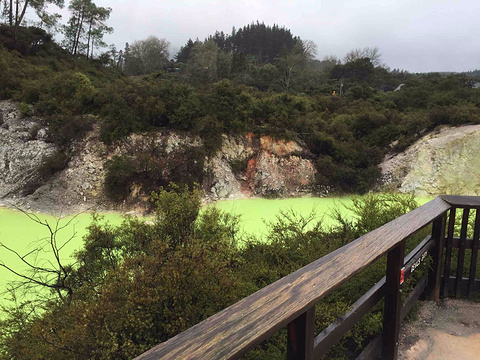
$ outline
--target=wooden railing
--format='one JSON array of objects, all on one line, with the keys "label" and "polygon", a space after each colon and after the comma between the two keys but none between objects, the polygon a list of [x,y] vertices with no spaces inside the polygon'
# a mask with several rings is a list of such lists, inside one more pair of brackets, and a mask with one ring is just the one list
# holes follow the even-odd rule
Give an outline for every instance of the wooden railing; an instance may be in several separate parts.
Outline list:
[{"label": "wooden railing", "polygon": [[[464,294],[472,297],[475,289],[479,287],[479,281],[475,279],[477,257],[479,246],[480,214],[480,197],[452,196],[441,196],[367,234],[275,282],[150,350],[136,358],[144,360],[163,359],[237,359],[281,329],[287,327],[287,359],[320,359],[357,322],[384,297],[383,333],[371,342],[360,355],[358,359],[370,359],[380,356],[383,360],[396,359],[397,353],[400,323],[417,299],[424,293],[429,299],[435,300],[452,295],[459,297]],[[324,297],[385,254],[387,258],[386,275],[353,305],[350,311],[335,321],[314,338],[315,305]],[[420,280],[403,304],[401,298],[401,285],[430,253],[432,261],[428,274]],[[432,232],[405,258],[405,243],[407,238],[432,223]],[[471,249],[469,277],[463,278],[466,249]],[[463,210],[460,234],[455,236],[455,216],[459,210]],[[467,238],[469,216],[475,214],[473,237]],[[454,248],[458,259],[455,276],[451,276],[452,258]]]}]

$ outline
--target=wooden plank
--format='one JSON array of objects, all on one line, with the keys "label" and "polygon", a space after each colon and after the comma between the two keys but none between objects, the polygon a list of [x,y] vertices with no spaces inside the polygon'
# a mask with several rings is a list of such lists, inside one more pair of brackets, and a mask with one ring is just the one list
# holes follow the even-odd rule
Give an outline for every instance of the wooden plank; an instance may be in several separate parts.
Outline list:
[{"label": "wooden plank", "polygon": [[385,301],[383,322],[382,345],[382,359],[387,360],[396,360],[398,355],[398,340],[400,328],[400,316],[402,305],[400,288],[401,270],[403,266],[405,251],[405,241],[403,241],[388,253],[387,258],[387,268],[385,290]]},{"label": "wooden plank", "polygon": [[[444,279],[448,279],[450,275],[451,260],[452,250],[452,243],[454,232],[455,220],[456,210],[455,208],[451,208],[449,216],[448,237],[446,243],[445,261],[444,274]],[[444,280],[443,287],[442,297],[447,299],[449,288],[449,282]]]},{"label": "wooden plank", "polygon": [[435,243],[435,246],[432,252],[432,264],[429,269],[428,276],[428,289],[426,290],[427,296],[430,300],[439,301],[440,297],[441,279],[441,268],[442,264],[443,252],[445,245],[445,236],[446,216],[446,212],[443,216],[435,220],[432,225],[432,238]]},{"label": "wooden plank", "polygon": [[[373,308],[384,295],[385,276],[371,288],[360,298],[353,304],[350,310],[322,331],[315,339],[315,345],[314,358],[318,359],[325,355],[345,334],[349,330],[366,314]],[[406,273],[410,273],[411,266],[417,261],[425,251],[429,251],[433,243],[430,234],[422,241],[409,253],[405,259],[405,263]]]},{"label": "wooden plank", "polygon": [[400,319],[403,320],[410,310],[414,304],[418,299],[424,291],[426,289],[428,282],[428,276],[425,276],[419,281],[407,298],[401,310]]},{"label": "wooden plank", "polygon": [[[461,293],[462,295],[466,295],[468,291],[469,283],[469,278],[463,277],[461,283]],[[474,286],[474,290],[476,291],[480,291],[480,279],[475,279]],[[451,276],[449,279],[450,289],[451,287],[452,289],[456,282],[456,276]],[[444,280],[443,277],[442,280]]]},{"label": "wooden plank", "polygon": [[357,274],[416,231],[420,230],[449,209],[450,205],[439,198],[432,201],[398,218],[294,272],[247,297],[165,342],[140,355],[136,359],[236,359],[283,327],[317,303],[320,299]]},{"label": "wooden plank", "polygon": [[[428,277],[423,277],[425,278],[421,279],[414,289],[407,298],[401,310],[400,317],[402,321],[411,309],[411,308],[421,295],[423,291],[424,291],[428,284]],[[379,335],[372,340],[364,349],[361,353],[355,360],[369,360],[376,359],[380,358],[381,353],[382,341],[382,337],[383,336]]]},{"label": "wooden plank", "polygon": [[287,325],[287,360],[313,360],[315,320],[315,305],[293,321]]},{"label": "wooden plank", "polygon": [[413,256],[408,259],[404,265],[404,281],[406,281],[411,275],[425,259],[427,255],[431,253],[435,247],[436,244],[433,238],[429,235],[418,245],[422,245],[421,247],[417,246],[416,251]]},{"label": "wooden plank", "polygon": [[457,281],[455,287],[455,297],[458,298],[460,297],[460,286],[461,280],[463,276],[464,265],[465,251],[465,241],[466,239],[468,222],[470,209],[466,208],[463,211],[460,240],[460,246],[458,254],[457,271],[456,270]]},{"label": "wooden plank", "polygon": [[[452,248],[460,248],[460,241],[461,243],[460,237],[453,237],[452,240]],[[471,238],[466,238],[465,241],[465,249],[472,249],[473,245],[473,239]],[[445,247],[446,245],[446,238],[445,240]]]},{"label": "wooden plank", "polygon": [[480,197],[476,196],[468,196],[448,195],[443,195],[439,197],[454,207],[458,207],[463,208],[467,207],[470,208],[480,208]]},{"label": "wooden plank", "polygon": [[474,232],[472,244],[471,267],[470,265],[469,281],[468,294],[469,300],[473,298],[475,287],[475,283],[476,269],[478,254],[479,247],[480,227],[480,210],[477,209],[476,212],[475,219]]},{"label": "wooden plank", "polygon": [[322,358],[345,334],[349,330],[367,313],[381,300],[384,294],[385,281],[385,277],[384,277],[358,300],[353,305],[351,310],[331,324],[325,329],[315,338],[314,353],[314,358],[317,359]]}]

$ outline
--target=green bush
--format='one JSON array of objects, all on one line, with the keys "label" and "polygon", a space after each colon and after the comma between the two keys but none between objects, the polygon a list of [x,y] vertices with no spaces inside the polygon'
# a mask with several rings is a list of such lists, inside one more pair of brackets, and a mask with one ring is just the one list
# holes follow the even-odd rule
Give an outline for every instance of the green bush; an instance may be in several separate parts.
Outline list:
[{"label": "green bush", "polygon": [[47,118],[48,132],[48,139],[59,146],[59,148],[63,150],[68,148],[72,141],[81,139],[87,132],[91,130],[94,122],[94,118],[89,116],[81,116],[69,115],[68,113],[63,115],[54,115]]},{"label": "green bush", "polygon": [[130,188],[132,184],[132,180],[136,170],[135,163],[128,157],[115,155],[110,159],[105,162],[104,166],[106,171],[105,173],[104,186],[107,196],[116,201],[124,200],[130,193]]},{"label": "green bush", "polygon": [[20,103],[18,106],[18,108],[21,114],[25,117],[30,117],[32,114],[32,110],[28,104],[24,103]]}]

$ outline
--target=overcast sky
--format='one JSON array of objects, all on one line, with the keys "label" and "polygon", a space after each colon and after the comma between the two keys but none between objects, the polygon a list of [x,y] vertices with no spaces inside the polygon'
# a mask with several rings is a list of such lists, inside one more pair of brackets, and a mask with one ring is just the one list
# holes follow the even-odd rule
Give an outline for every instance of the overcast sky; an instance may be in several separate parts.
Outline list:
[{"label": "overcast sky", "polygon": [[[106,37],[107,43],[115,43],[118,48],[123,48],[125,43],[155,35],[170,40],[172,56],[189,38],[202,40],[217,30],[230,33],[233,25],[237,28],[257,20],[268,25],[278,24],[286,27],[305,40],[312,40],[317,44],[319,60],[327,55],[335,55],[341,59],[347,51],[357,47],[379,47],[383,60],[391,69],[398,68],[414,72],[445,71],[466,71],[480,68],[480,0],[472,0],[294,0],[269,0],[195,0],[94,0],[98,6],[112,7],[113,11],[108,22],[116,31]],[[63,9],[65,22],[69,12]]]}]

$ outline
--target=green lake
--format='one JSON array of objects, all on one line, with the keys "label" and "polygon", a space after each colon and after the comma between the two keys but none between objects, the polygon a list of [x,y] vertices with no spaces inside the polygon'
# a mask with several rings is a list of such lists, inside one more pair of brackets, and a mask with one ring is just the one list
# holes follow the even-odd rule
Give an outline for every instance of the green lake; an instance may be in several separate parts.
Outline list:
[{"label": "green lake", "polygon": [[[246,199],[221,201],[214,204],[221,210],[235,214],[241,215],[241,228],[244,233],[260,236],[268,230],[268,222],[274,221],[281,210],[286,211],[292,210],[299,214],[306,216],[315,211],[317,219],[321,219],[325,225],[332,225],[334,220],[329,215],[336,208],[340,209],[346,216],[350,213],[344,206],[351,204],[351,199],[347,197],[337,198],[311,198],[273,199]],[[26,254],[36,248],[45,238],[50,236],[47,228],[34,222],[21,212],[8,209],[0,208],[0,242],[22,255]],[[64,225],[71,221],[65,228],[59,232],[58,241],[59,246],[63,245],[72,235],[76,236],[63,247],[60,254],[61,258],[68,261],[72,253],[82,246],[82,238],[86,232],[86,227],[91,223],[91,215],[85,213],[76,216],[74,219],[67,217],[60,220],[59,227]],[[15,269],[25,269],[25,266],[17,256],[3,248],[0,248],[0,261]],[[5,290],[8,282],[16,279],[15,275],[0,266],[0,294]],[[103,218],[113,225],[120,224],[122,220],[121,214],[115,213],[105,213]],[[47,248],[45,251],[38,254],[37,262],[44,263],[56,260]],[[52,226],[56,226],[56,217],[38,214],[39,220],[46,221]],[[0,295],[0,305],[4,301],[7,295]],[[424,203],[431,199],[419,199],[419,203]]]}]

